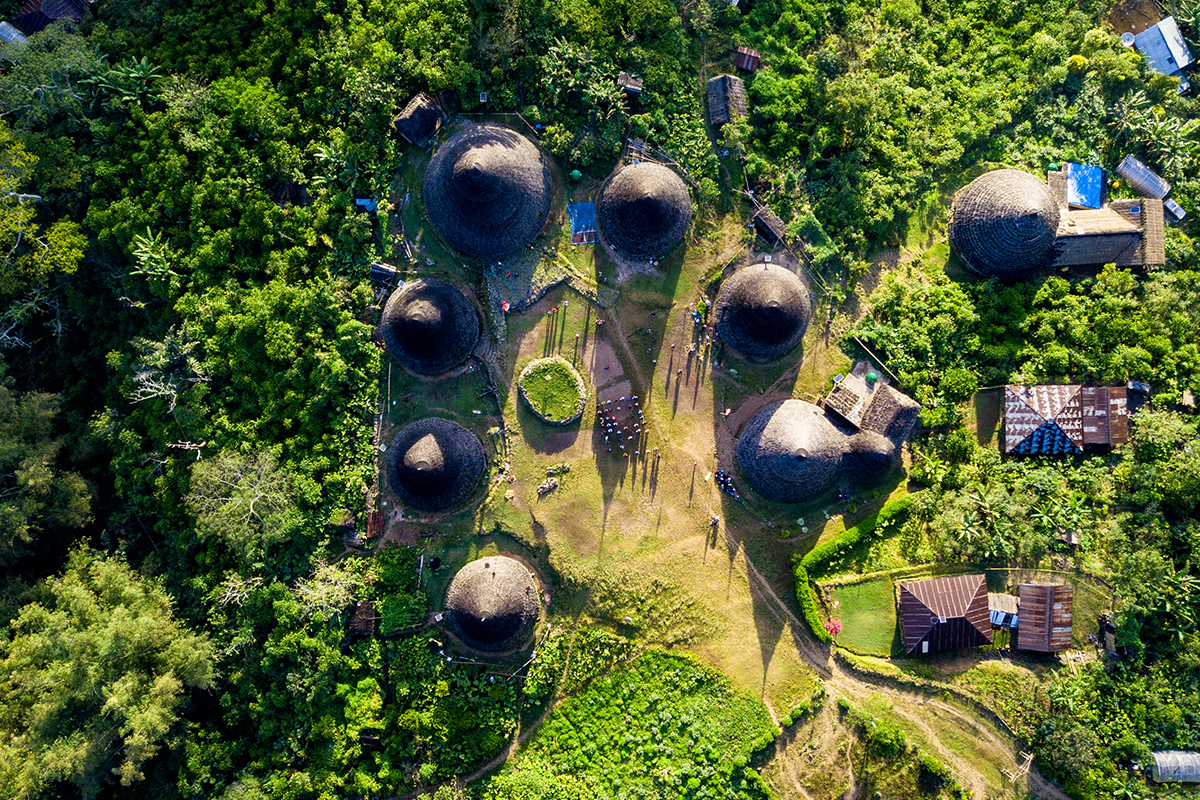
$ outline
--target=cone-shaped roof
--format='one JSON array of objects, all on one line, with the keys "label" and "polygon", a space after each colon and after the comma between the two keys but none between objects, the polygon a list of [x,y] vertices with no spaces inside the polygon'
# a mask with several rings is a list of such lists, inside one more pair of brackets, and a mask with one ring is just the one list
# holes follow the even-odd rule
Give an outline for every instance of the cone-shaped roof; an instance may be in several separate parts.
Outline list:
[{"label": "cone-shaped roof", "polygon": [[813,316],[808,289],[797,275],[777,265],[759,262],[740,269],[723,283],[714,307],[717,332],[722,340],[745,358],[757,360],[770,360],[780,357],[800,343]]},{"label": "cone-shaped roof", "polygon": [[800,502],[820,495],[834,483],[842,469],[847,440],[846,434],[829,420],[820,408],[800,400],[790,399],[766,406],[753,417],[742,432],[737,444],[737,458],[742,471],[761,494],[782,502]]},{"label": "cone-shaped roof", "polygon": [[1030,277],[1049,267],[1053,258],[1060,211],[1047,185],[1034,175],[1020,170],[1002,169],[989,172],[977,178],[956,194],[951,205],[948,230],[950,243],[966,266],[980,275],[1006,280],[1016,280]]},{"label": "cone-shaped roof", "polygon": [[530,572],[521,562],[505,556],[489,556],[468,563],[454,576],[447,593],[444,618],[451,631],[465,643],[477,649],[491,651],[504,651],[520,645],[533,631],[539,616],[538,586]]},{"label": "cone-shaped roof", "polygon": [[882,434],[872,431],[863,431],[849,438],[843,462],[845,469],[861,482],[872,483],[881,480],[891,471],[896,459],[896,445]]},{"label": "cone-shaped roof", "polygon": [[448,510],[462,504],[477,487],[485,471],[486,461],[481,443],[475,435],[456,423],[440,418],[430,417],[408,424],[396,435],[388,451],[388,473],[391,487],[405,505],[423,511],[438,512]]},{"label": "cone-shaped roof", "polygon": [[462,363],[474,349],[480,339],[481,327],[478,313],[468,298],[456,286],[438,279],[424,278],[408,282],[393,292],[384,310],[381,328],[387,351],[397,362],[419,373],[438,374]]},{"label": "cone-shaped roof", "polygon": [[549,165],[534,144],[514,130],[494,124],[469,125],[448,139],[436,152],[430,162],[424,178],[423,195],[429,220],[440,234],[454,247],[471,255],[488,259],[500,258],[534,240],[541,232],[549,212],[553,191]]},{"label": "cone-shaped roof", "polygon": [[625,166],[609,178],[602,190],[596,205],[599,228],[605,239],[620,255],[637,260],[645,260],[665,253],[682,239],[691,221],[691,202],[687,187],[681,178],[667,167],[648,162],[640,162]]}]

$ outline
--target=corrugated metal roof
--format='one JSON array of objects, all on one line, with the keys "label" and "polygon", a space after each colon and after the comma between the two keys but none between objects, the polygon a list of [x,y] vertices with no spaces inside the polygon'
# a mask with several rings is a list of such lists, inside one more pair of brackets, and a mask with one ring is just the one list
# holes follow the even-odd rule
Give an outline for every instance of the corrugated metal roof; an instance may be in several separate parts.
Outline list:
[{"label": "corrugated metal roof", "polygon": [[1018,630],[1016,645],[1018,649],[1040,652],[1057,652],[1070,648],[1073,622],[1073,587],[1069,584],[1026,584],[1019,585],[1018,592],[1021,624]]},{"label": "corrugated metal roof", "polygon": [[1184,751],[1160,751],[1152,753],[1151,778],[1158,782],[1200,782],[1200,753]]},{"label": "corrugated metal roof", "polygon": [[735,56],[735,66],[739,69],[747,71],[756,71],[759,67],[760,59],[760,55],[758,51],[746,47],[738,46]]},{"label": "corrugated metal roof", "polygon": [[1168,75],[1179,74],[1182,68],[1192,63],[1192,57],[1173,16],[1168,16],[1157,24],[1136,35],[1134,42],[1138,50],[1144,55],[1149,66],[1156,71]]},{"label": "corrugated metal roof", "polygon": [[1066,177],[1066,200],[1069,205],[1092,209],[1099,209],[1103,204],[1105,178],[1103,169],[1099,167],[1068,162],[1065,169]]},{"label": "corrugated metal roof", "polygon": [[906,652],[910,654],[946,651],[987,644],[992,641],[991,625],[985,579],[982,574],[952,576],[900,584],[900,617]]},{"label": "corrugated metal roof", "polygon": [[0,23],[0,42],[7,44],[24,44],[27,40],[26,36],[10,23],[5,21]]},{"label": "corrugated metal roof", "polygon": [[1018,454],[1058,454],[1079,452],[1083,447],[1082,412],[1079,396],[1080,385],[1073,385],[1005,386],[1004,452]]},{"label": "corrugated metal roof", "polygon": [[1170,192],[1171,184],[1151,170],[1148,166],[1132,155],[1126,155],[1117,168],[1117,173],[1124,179],[1137,191],[1144,196],[1161,200]]}]

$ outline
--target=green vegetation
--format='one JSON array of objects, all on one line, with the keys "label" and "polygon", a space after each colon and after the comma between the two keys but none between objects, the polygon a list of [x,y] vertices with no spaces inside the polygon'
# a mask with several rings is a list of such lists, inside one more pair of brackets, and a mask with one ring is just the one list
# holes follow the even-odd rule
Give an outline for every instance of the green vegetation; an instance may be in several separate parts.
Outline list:
[{"label": "green vegetation", "polygon": [[531,740],[515,768],[506,769],[485,785],[484,798],[581,798],[623,794],[633,799],[669,796],[705,798],[769,798],[770,793],[747,761],[756,752],[767,746],[778,734],[761,702],[733,690],[726,678],[690,658],[653,649],[624,666],[595,679],[584,691],[561,704]]},{"label": "green vegetation", "polygon": [[522,370],[519,380],[521,396],[538,417],[549,422],[562,424],[575,420],[582,411],[585,395],[583,382],[577,371],[565,360],[558,356],[534,361]]},{"label": "green vegetation", "polygon": [[865,655],[890,656],[897,625],[895,591],[893,580],[883,578],[839,587],[832,593],[838,604],[835,615],[843,625],[837,639],[839,644]]}]

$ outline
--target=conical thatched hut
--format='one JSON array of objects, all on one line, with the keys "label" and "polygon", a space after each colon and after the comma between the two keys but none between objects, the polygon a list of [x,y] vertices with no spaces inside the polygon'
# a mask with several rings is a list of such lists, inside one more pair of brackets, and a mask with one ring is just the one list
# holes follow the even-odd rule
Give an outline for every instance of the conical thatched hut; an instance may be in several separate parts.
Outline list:
[{"label": "conical thatched hut", "polygon": [[462,504],[477,487],[485,471],[486,459],[479,438],[460,425],[445,419],[430,417],[408,424],[396,435],[389,449],[388,474],[391,487],[405,505],[422,511],[439,512],[448,510]]},{"label": "conical thatched hut", "polygon": [[862,483],[873,483],[883,479],[891,470],[896,462],[896,445],[884,435],[873,431],[863,431],[850,437],[847,443],[847,448],[843,461],[843,467]]},{"label": "conical thatched hut", "polygon": [[751,419],[738,440],[736,453],[739,465],[751,483],[761,494],[781,502],[801,502],[820,495],[835,482],[843,468],[843,458],[847,445],[847,435],[832,423],[820,408],[800,400],[791,399],[766,406]]},{"label": "conical thatched hut", "polygon": [[461,568],[452,581],[447,593],[444,619],[449,630],[466,644],[480,650],[500,652],[519,646],[530,636],[538,620],[540,608],[537,582],[532,574],[520,561],[504,556],[490,556],[473,561]]},{"label": "conical thatched hut", "polygon": [[714,306],[717,333],[723,341],[747,359],[769,360],[781,357],[800,343],[811,320],[812,314],[809,289],[797,275],[777,265],[759,262],[741,269],[723,283]]},{"label": "conical thatched hut", "polygon": [[596,204],[599,229],[605,240],[621,255],[634,260],[646,260],[663,254],[679,242],[687,230],[691,220],[691,201],[686,184],[676,173],[664,166],[648,162],[640,162],[625,166],[607,180]]},{"label": "conical thatched hut", "polygon": [[454,285],[440,279],[424,278],[408,282],[391,294],[384,311],[381,324],[383,338],[387,352],[399,363],[421,374],[437,374],[463,363],[478,344],[481,332],[479,316],[471,301]]},{"label": "conical thatched hut", "polygon": [[448,139],[437,151],[430,162],[423,182],[423,196],[429,220],[440,234],[455,248],[480,258],[497,259],[534,240],[540,233],[547,219],[553,194],[549,165],[535,145],[514,130],[493,124],[471,125]]},{"label": "conical thatched hut", "polygon": [[1029,277],[1049,268],[1055,254],[1055,241],[1060,215],[1060,210],[1047,185],[1034,175],[1019,170],[1001,169],[986,173],[973,181],[955,195],[950,208],[948,233],[950,243],[966,266],[980,275],[1005,280],[1017,280]]}]

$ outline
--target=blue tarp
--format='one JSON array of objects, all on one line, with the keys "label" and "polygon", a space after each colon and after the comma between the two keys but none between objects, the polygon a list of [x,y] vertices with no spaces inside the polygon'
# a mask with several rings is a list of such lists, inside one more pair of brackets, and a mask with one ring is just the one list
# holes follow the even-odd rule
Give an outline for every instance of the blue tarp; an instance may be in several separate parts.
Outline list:
[{"label": "blue tarp", "polygon": [[1104,185],[1104,170],[1099,167],[1068,162],[1066,165],[1067,203],[1072,206],[1095,209],[1103,207]]},{"label": "blue tarp", "polygon": [[596,211],[594,202],[567,205],[567,210],[571,233],[572,244],[596,243],[598,239]]}]

